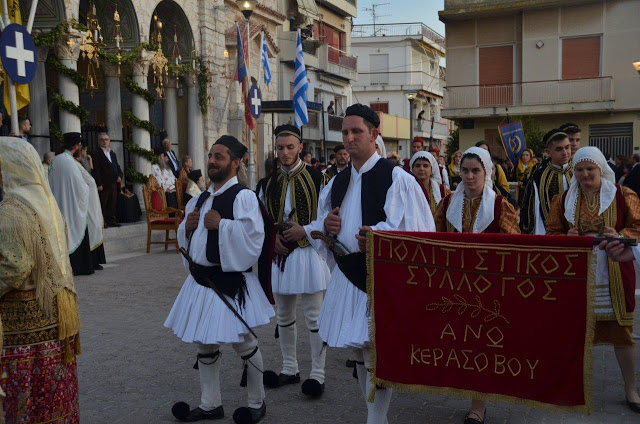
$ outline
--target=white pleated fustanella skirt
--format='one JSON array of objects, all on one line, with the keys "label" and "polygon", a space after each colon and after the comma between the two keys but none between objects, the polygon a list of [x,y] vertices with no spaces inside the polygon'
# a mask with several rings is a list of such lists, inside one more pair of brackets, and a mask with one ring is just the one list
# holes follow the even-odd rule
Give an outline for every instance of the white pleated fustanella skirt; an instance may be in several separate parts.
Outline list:
[{"label": "white pleated fustanella skirt", "polygon": [[[244,335],[250,332],[212,289],[199,285],[190,274],[183,285],[163,326],[171,329],[179,338],[188,343],[216,344],[227,343],[236,343],[244,341]],[[274,310],[263,291],[255,274],[244,272],[247,289],[244,306],[240,308],[236,299],[227,298],[248,324],[252,328],[267,324],[275,314]]]},{"label": "white pleated fustanella skirt", "polygon": [[327,284],[330,278],[331,273],[326,262],[317,252],[313,247],[297,248],[288,255],[283,272],[276,262],[272,263],[271,276],[272,292],[283,295],[311,294],[327,289]]},{"label": "white pleated fustanella skirt", "polygon": [[337,266],[332,271],[331,278],[322,307],[319,318],[319,333],[322,339],[331,347],[344,348],[360,348],[369,343],[369,320],[367,302],[367,295],[350,282]]}]

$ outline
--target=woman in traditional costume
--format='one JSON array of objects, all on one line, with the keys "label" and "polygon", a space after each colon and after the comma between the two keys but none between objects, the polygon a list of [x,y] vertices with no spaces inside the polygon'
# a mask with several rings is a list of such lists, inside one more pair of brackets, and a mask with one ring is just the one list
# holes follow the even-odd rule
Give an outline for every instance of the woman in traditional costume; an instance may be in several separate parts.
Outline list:
[{"label": "woman in traditional costume", "polygon": [[[604,156],[597,147],[588,146],[577,150],[572,160],[574,171],[569,190],[554,197],[547,222],[547,234],[586,235],[591,236],[600,235],[608,238],[627,237],[640,239],[640,202],[636,194],[630,189],[615,184],[615,175],[607,163]],[[636,413],[640,413],[640,401],[635,384],[634,345],[632,329],[634,315],[636,279],[633,261],[617,262],[608,259],[605,251],[596,249],[596,289],[595,306],[596,322],[594,340],[594,345],[605,344],[613,346],[624,380],[627,405]]]},{"label": "woman in traditional costume", "polygon": [[515,170],[515,178],[518,183],[524,184],[529,177],[533,169],[534,165],[534,160],[533,162],[534,155],[532,149],[525,149],[519,157],[517,166]]},{"label": "woman in traditional costume", "polygon": [[460,182],[461,181],[460,172],[460,160],[462,156],[462,151],[458,150],[453,155],[450,163],[447,168],[449,176],[450,186],[451,190],[455,190]]},{"label": "woman in traditional costume", "polygon": [[75,354],[80,353],[77,337],[80,325],[73,276],[68,254],[66,226],[55,199],[52,195],[44,169],[35,150],[31,145],[9,137],[0,137],[0,170],[4,187],[4,198],[0,205],[0,313],[2,333],[2,356],[0,366],[0,384],[6,395],[3,401],[4,415],[7,423],[78,423],[78,398]]},{"label": "woman in traditional costume", "polygon": [[[493,164],[488,151],[478,147],[471,147],[462,154],[460,162],[460,171],[461,181],[454,192],[446,196],[437,206],[435,216],[436,231],[440,232],[497,233],[518,234],[520,233],[514,208],[504,196],[495,194],[491,173]],[[465,417],[464,424],[484,424],[486,402],[476,399],[472,399],[471,410]]]},{"label": "woman in traditional costume", "polygon": [[422,186],[433,216],[435,213],[436,207],[444,197],[451,193],[442,183],[441,177],[436,159],[431,152],[419,151],[411,157],[410,165],[410,169]]}]

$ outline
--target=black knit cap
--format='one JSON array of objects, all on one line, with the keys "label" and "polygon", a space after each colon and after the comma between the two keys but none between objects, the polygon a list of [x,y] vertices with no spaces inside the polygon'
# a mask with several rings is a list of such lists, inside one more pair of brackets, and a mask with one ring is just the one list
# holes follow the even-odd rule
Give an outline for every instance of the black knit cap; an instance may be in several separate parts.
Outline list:
[{"label": "black knit cap", "polygon": [[191,180],[196,183],[197,183],[200,177],[202,177],[202,173],[200,169],[196,169],[189,172],[188,177]]},{"label": "black knit cap", "polygon": [[217,145],[222,145],[228,148],[233,154],[237,159],[242,159],[244,155],[247,151],[247,147],[241,143],[234,137],[230,135],[224,135],[218,139],[214,144]]},{"label": "black knit cap", "polygon": [[566,132],[558,128],[559,129],[553,129],[546,133],[543,138],[543,142],[545,146],[549,146],[550,143],[556,141],[566,138],[567,136]]},{"label": "black knit cap", "polygon": [[560,130],[568,134],[574,134],[580,132],[581,130],[577,124],[573,123],[566,123],[559,127],[559,131]]},{"label": "black knit cap", "polygon": [[300,140],[301,138],[301,134],[299,128],[295,127],[294,125],[288,124],[278,126],[275,130],[275,134],[276,138],[282,136],[294,136]]},{"label": "black knit cap", "polygon": [[370,123],[376,128],[380,125],[380,120],[376,112],[369,107],[359,103],[357,103],[350,106],[346,109],[345,116],[359,116]]},{"label": "black knit cap", "polygon": [[344,144],[340,144],[336,146],[335,146],[333,150],[335,154],[336,153],[337,154],[340,150],[344,150],[345,148]]}]

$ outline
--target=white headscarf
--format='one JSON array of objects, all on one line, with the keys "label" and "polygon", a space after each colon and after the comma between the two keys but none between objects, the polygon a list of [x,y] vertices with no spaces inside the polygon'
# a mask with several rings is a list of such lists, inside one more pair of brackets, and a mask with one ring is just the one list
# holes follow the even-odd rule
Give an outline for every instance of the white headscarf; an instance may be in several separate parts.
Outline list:
[{"label": "white headscarf", "polygon": [[[481,203],[473,227],[472,233],[481,233],[494,221],[494,207],[496,195],[493,189],[493,183],[491,177],[491,173],[493,165],[490,155],[488,151],[478,147],[471,147],[464,152],[460,160],[461,165],[466,155],[473,154],[477,155],[480,159],[485,171],[485,179]],[[457,187],[451,198],[446,215],[447,220],[454,226],[458,232],[462,232],[462,217],[464,201],[464,192],[465,184],[463,179]]]},{"label": "white headscarf", "polygon": [[580,187],[575,174],[575,166],[579,163],[585,161],[589,161],[597,165],[602,172],[600,194],[600,208],[598,214],[601,215],[610,205],[615,198],[617,189],[615,186],[615,175],[607,163],[605,158],[601,151],[596,147],[592,146],[586,146],[577,150],[572,160],[574,171],[569,189],[565,198],[565,217],[570,224],[575,225],[575,215],[579,191]]},{"label": "white headscarf", "polygon": [[387,156],[385,145],[383,139],[381,135],[378,135],[375,142],[377,147],[380,149],[380,155],[382,158],[386,158]]},{"label": "white headscarf", "polygon": [[424,151],[420,151],[415,153],[412,157],[410,161],[409,168],[411,171],[416,160],[420,159],[424,159],[429,161],[431,167],[430,182],[434,199],[436,206],[441,201],[440,184],[442,184],[442,179],[441,175],[439,171],[439,167],[436,159],[432,153]]}]

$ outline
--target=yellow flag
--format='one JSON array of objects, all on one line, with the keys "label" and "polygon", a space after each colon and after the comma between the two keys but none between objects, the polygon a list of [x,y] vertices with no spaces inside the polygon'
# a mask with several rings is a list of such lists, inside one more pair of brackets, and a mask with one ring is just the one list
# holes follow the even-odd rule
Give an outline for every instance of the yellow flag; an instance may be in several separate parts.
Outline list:
[{"label": "yellow flag", "polygon": [[[18,110],[28,105],[30,101],[29,88],[28,84],[14,84],[16,88],[17,106]],[[22,24],[19,0],[7,0],[9,12],[9,16],[12,22],[13,23]],[[5,107],[9,115],[11,114],[8,80],[7,72],[3,70],[4,84],[3,94]],[[2,3],[0,3],[0,11],[2,11]]]}]

